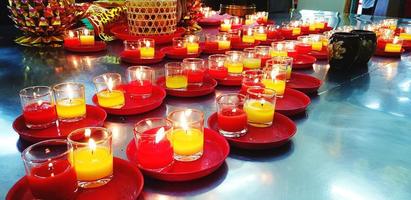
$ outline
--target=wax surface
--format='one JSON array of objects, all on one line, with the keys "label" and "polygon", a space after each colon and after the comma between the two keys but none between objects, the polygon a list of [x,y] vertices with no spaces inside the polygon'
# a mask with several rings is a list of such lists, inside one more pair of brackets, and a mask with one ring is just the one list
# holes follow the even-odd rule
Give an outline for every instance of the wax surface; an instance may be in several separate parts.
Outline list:
[{"label": "wax surface", "polygon": [[95,43],[95,41],[94,36],[84,35],[80,35],[80,44],[83,45],[94,45]]},{"label": "wax surface", "polygon": [[189,85],[191,83],[197,84],[195,83],[202,83],[204,79],[205,73],[203,70],[186,70],[187,75],[188,79],[188,81]]},{"label": "wax surface", "polygon": [[134,80],[129,83],[127,92],[131,94],[132,95],[147,95],[152,94],[153,88],[151,81],[147,80]]},{"label": "wax surface", "polygon": [[242,109],[236,108],[237,109],[229,108],[223,108],[217,115],[218,125],[220,129],[225,131],[232,132],[242,131],[242,130],[246,129],[247,125],[247,118],[246,114]]},{"label": "wax surface", "polygon": [[83,181],[92,181],[100,179],[112,175],[113,171],[113,156],[107,148],[102,147],[98,147],[93,151],[87,147],[83,147],[85,148],[78,149],[73,152],[74,164],[78,180]]},{"label": "wax surface", "polygon": [[227,68],[228,72],[229,73],[238,74],[242,73],[243,69],[243,63],[239,62],[225,62],[224,65]]},{"label": "wax surface", "polygon": [[219,48],[219,46],[218,42],[205,42],[205,48],[207,49],[214,50]]},{"label": "wax surface", "polygon": [[321,41],[317,42],[313,42],[312,45],[312,50],[319,51],[321,51],[323,46],[323,45]]},{"label": "wax surface", "polygon": [[231,30],[231,24],[228,24],[222,23],[220,27],[220,30],[224,32],[226,32],[230,30]]},{"label": "wax surface", "polygon": [[169,88],[173,89],[186,88],[188,84],[188,80],[187,76],[183,75],[177,75],[175,76],[167,76],[166,79],[166,87]]},{"label": "wax surface", "polygon": [[70,99],[66,98],[68,99],[63,99],[57,102],[56,106],[57,114],[59,118],[75,118],[84,116],[86,113],[86,105],[84,99],[80,98],[76,98]]},{"label": "wax surface", "polygon": [[400,33],[399,37],[404,40],[411,40],[411,33]]},{"label": "wax surface", "polygon": [[223,67],[219,67],[221,68],[212,68],[208,70],[208,73],[214,78],[222,79],[228,76],[228,72],[227,68]]},{"label": "wax surface", "polygon": [[244,59],[243,60],[243,64],[244,68],[253,69],[257,69],[261,67],[261,59],[255,58],[246,58]]},{"label": "wax surface", "polygon": [[286,53],[288,52],[284,50],[284,51],[273,50],[269,51],[271,52],[271,56],[274,57],[285,57],[289,54]]},{"label": "wax surface", "polygon": [[295,49],[298,52],[302,54],[306,54],[310,52],[312,49],[312,45],[308,44],[296,44]]},{"label": "wax surface", "polygon": [[292,31],[292,35],[295,36],[296,35],[300,35],[301,33],[301,29],[297,27],[295,28],[293,28]]},{"label": "wax surface", "polygon": [[71,38],[67,37],[68,38],[64,38],[64,45],[67,46],[76,46],[80,44],[80,40],[76,37],[75,38]]},{"label": "wax surface", "polygon": [[197,43],[187,43],[187,52],[190,54],[197,54],[199,49],[199,44]]},{"label": "wax surface", "polygon": [[149,59],[154,57],[155,53],[155,49],[152,47],[141,47],[140,50],[140,58],[145,59]]},{"label": "wax surface", "polygon": [[267,39],[267,34],[265,33],[255,33],[254,36],[255,40],[264,41],[268,40]]},{"label": "wax surface", "polygon": [[57,119],[56,106],[53,104],[47,102],[43,102],[41,103],[34,103],[27,105],[23,108],[23,116],[25,120],[26,123],[32,125],[36,125],[47,124],[55,122]]},{"label": "wax surface", "polygon": [[286,85],[284,80],[277,80],[267,79],[263,79],[262,82],[263,83],[265,87],[270,89],[275,90],[277,96],[282,96],[284,94],[285,86]]},{"label": "wax surface", "polygon": [[119,108],[123,106],[125,102],[124,94],[122,91],[118,90],[114,90],[110,91],[109,90],[106,90],[99,92],[97,95],[98,102],[100,106],[110,108]]},{"label": "wax surface", "polygon": [[387,52],[401,52],[402,46],[403,45],[399,44],[386,43],[384,51]]},{"label": "wax surface", "polygon": [[181,129],[177,129],[172,132],[172,139],[173,143],[174,153],[178,155],[188,156],[193,155],[202,151],[203,151],[204,138],[203,133],[201,130],[197,129],[191,129],[185,130]]},{"label": "wax surface", "polygon": [[219,50],[223,50],[230,49],[231,42],[229,41],[218,41],[218,48]]},{"label": "wax surface", "polygon": [[254,43],[255,41],[255,40],[254,36],[247,35],[243,35],[242,40],[243,43]]},{"label": "wax surface", "polygon": [[245,102],[244,107],[244,111],[246,112],[247,116],[248,122],[257,123],[268,123],[273,121],[274,112],[275,108],[274,104],[266,101],[263,102],[258,100],[249,100]]}]

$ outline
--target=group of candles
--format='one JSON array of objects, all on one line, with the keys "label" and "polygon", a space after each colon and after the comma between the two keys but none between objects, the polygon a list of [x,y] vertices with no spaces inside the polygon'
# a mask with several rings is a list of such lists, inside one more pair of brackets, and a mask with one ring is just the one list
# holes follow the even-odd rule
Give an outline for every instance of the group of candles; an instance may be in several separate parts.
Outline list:
[{"label": "group of candles", "polygon": [[64,37],[64,46],[76,46],[80,45],[85,46],[93,46],[95,43],[95,35],[93,30],[90,30],[86,28],[81,28],[83,29],[75,30],[69,30],[65,32]]}]

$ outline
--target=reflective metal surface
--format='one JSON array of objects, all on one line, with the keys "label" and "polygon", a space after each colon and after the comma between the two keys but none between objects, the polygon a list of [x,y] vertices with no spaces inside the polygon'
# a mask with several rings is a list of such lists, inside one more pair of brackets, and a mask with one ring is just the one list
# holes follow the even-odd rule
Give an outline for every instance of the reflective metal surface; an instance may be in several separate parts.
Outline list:
[{"label": "reflective metal surface", "polygon": [[[361,70],[348,74],[334,72],[329,70],[329,66],[323,62],[316,63],[313,70],[303,71],[325,81],[317,95],[311,96],[312,103],[305,114],[292,118],[297,124],[297,133],[290,143],[281,148],[263,151],[246,151],[233,148],[225,164],[218,171],[207,177],[199,180],[185,183],[167,183],[147,178],[142,198],[147,199],[309,199],[317,200],[328,199],[358,200],[363,199],[402,199],[407,200],[411,199],[411,138],[410,130],[411,124],[411,57],[409,52],[398,59],[372,58],[367,70]],[[27,144],[19,140],[11,125],[13,121],[21,112],[18,91],[25,87],[35,85],[51,85],[65,81],[78,81],[86,84],[87,101],[91,104],[94,87],[91,81],[93,77],[106,72],[118,72],[123,74],[127,65],[119,63],[118,53],[122,48],[121,42],[111,42],[107,53],[88,55],[71,54],[59,49],[40,49],[21,47],[10,42],[16,31],[10,27],[0,27],[2,31],[0,38],[0,198],[3,199],[12,185],[25,174],[20,152]],[[178,107],[196,108],[205,111],[207,118],[215,109],[215,97],[222,93],[238,91],[238,88],[218,87],[215,94],[198,98],[183,98],[167,97],[165,103],[159,108],[146,114],[126,117],[110,116],[105,124],[114,134],[115,155],[125,159],[125,147],[133,137],[132,125],[144,117],[164,116],[169,111]],[[158,75],[162,74],[164,62],[154,66]],[[344,19],[346,23],[355,24],[357,18],[352,16]]]}]

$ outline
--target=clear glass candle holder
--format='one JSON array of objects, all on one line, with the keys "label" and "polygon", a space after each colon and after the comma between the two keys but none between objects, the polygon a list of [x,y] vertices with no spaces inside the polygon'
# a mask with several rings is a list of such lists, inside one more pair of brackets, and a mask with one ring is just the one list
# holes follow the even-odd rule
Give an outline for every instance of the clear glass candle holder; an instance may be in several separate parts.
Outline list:
[{"label": "clear glass candle holder", "polygon": [[113,178],[113,159],[112,134],[110,130],[102,127],[87,127],[85,128],[78,129],[68,134],[68,140],[73,149],[72,155],[74,167],[77,175],[78,183],[79,187],[86,188],[92,188],[99,187],[108,183]]},{"label": "clear glass candle holder", "polygon": [[198,54],[199,50],[199,40],[200,40],[199,36],[195,35],[187,35],[183,38],[185,38],[185,45],[187,49],[187,53],[190,54]]},{"label": "clear glass candle holder", "polygon": [[245,100],[245,96],[241,94],[222,94],[216,98],[217,108],[217,120],[219,129],[219,133],[226,137],[234,138],[244,136],[247,132],[247,116],[243,109],[243,105]]},{"label": "clear glass candle holder", "polygon": [[231,35],[228,33],[218,33],[216,37],[216,40],[218,44],[218,49],[221,50],[226,50],[230,49],[231,45]]},{"label": "clear glass candle holder", "polygon": [[96,94],[98,102],[98,104],[102,107],[118,109],[123,107],[125,105],[125,101],[124,92],[122,88],[122,82],[121,75],[117,73],[106,73],[93,78],[93,82],[95,86],[97,94]]},{"label": "clear glass candle holder", "polygon": [[213,54],[215,55],[210,55],[208,58],[207,64],[208,66],[208,72],[213,78],[222,79],[226,78],[228,75],[228,71],[224,64],[226,61],[228,56],[223,54]]},{"label": "clear glass candle holder", "polygon": [[94,30],[90,30],[86,28],[84,28],[79,30],[79,36],[80,44],[86,46],[91,46],[95,45],[95,37]]},{"label": "clear glass candle holder", "polygon": [[265,61],[271,57],[271,47],[267,46],[256,46],[255,48],[257,57],[261,59],[262,59],[262,64],[266,63],[263,61]]},{"label": "clear glass candle holder", "polygon": [[43,129],[51,126],[55,124],[57,120],[57,115],[56,108],[53,96],[52,89],[47,86],[34,86],[32,87],[28,87],[20,90],[19,95],[20,97],[24,120],[27,127],[31,129]]},{"label": "clear glass candle holder", "polygon": [[232,23],[230,19],[225,19],[221,21],[220,30],[220,31],[225,32],[229,32],[227,31],[231,30],[232,26]]},{"label": "clear glass candle holder", "polygon": [[275,58],[268,60],[266,66],[263,71],[263,75],[262,82],[266,88],[267,88],[271,89],[275,91],[278,98],[282,98],[284,94],[286,83],[287,69],[288,65],[284,63],[284,58],[280,57],[276,58]]},{"label": "clear glass candle holder", "polygon": [[203,155],[204,137],[204,113],[198,110],[192,109],[186,109],[182,110],[177,110],[173,111],[168,114],[167,119],[173,123],[172,140],[174,152],[174,159],[176,160],[185,162],[192,161],[199,159]]},{"label": "clear glass candle holder", "polygon": [[244,55],[243,64],[245,69],[259,69],[261,66],[261,59],[257,57],[256,49],[254,48],[245,48],[243,51]]},{"label": "clear glass candle holder", "polygon": [[185,39],[182,37],[174,37],[172,40],[172,45],[174,49],[182,49],[186,48],[186,46]]},{"label": "clear glass candle holder", "polygon": [[240,93],[245,95],[247,92],[248,88],[255,86],[265,87],[264,86],[262,83],[263,71],[259,69],[254,69],[252,70],[247,70],[242,73],[242,77],[243,77],[241,86]]},{"label": "clear glass candle holder", "polygon": [[139,45],[139,43],[138,41],[126,40],[123,43],[124,47],[124,51],[123,54],[127,55],[125,56],[136,57],[140,55]]},{"label": "clear glass candle holder", "polygon": [[401,52],[403,43],[403,41],[400,37],[396,36],[394,37],[387,40],[386,39],[386,43],[384,49],[385,52],[392,52],[397,53]]},{"label": "clear glass candle holder", "polygon": [[33,197],[37,199],[52,200],[58,199],[65,200],[70,200],[75,198],[75,193],[78,187],[77,182],[77,178],[73,163],[72,151],[72,147],[68,144],[66,140],[56,139],[51,140],[46,140],[32,145],[26,148],[22,153],[22,157],[26,171],[26,178]]},{"label": "clear glass candle holder", "polygon": [[289,41],[285,41],[285,48],[287,52],[287,56],[292,57],[298,57],[299,55],[299,54],[296,49],[297,44],[301,43],[298,41],[291,40]]},{"label": "clear glass candle holder", "polygon": [[401,31],[402,30],[399,35],[400,39],[404,40],[405,41],[411,41],[411,26],[404,26],[406,27],[401,27]]},{"label": "clear glass candle holder", "polygon": [[255,40],[262,41],[266,41],[267,39],[267,30],[265,26],[255,26],[254,29],[254,36]]},{"label": "clear glass candle holder", "polygon": [[151,67],[145,66],[131,66],[127,68],[126,73],[128,83],[127,92],[128,93],[129,93],[131,97],[140,97],[144,99],[147,98],[151,97],[151,96],[153,92],[153,82],[155,75],[155,71]]},{"label": "clear glass candle holder", "polygon": [[288,55],[287,50],[286,42],[282,41],[278,42],[272,42],[271,45],[271,54],[270,52],[271,57],[284,57]]},{"label": "clear glass candle holder", "polygon": [[247,120],[249,125],[256,127],[268,127],[272,125],[275,110],[276,98],[276,94],[274,90],[267,88],[261,88],[263,87],[250,87],[247,91],[246,99],[243,108],[247,115]]},{"label": "clear glass candle holder", "polygon": [[232,26],[236,26],[239,27],[237,26],[242,26],[243,22],[243,19],[241,17],[235,16],[233,16],[230,18]]},{"label": "clear glass candle holder", "polygon": [[233,43],[240,43],[241,41],[241,29],[232,29],[227,32],[230,38],[231,43],[230,46]]},{"label": "clear glass candle holder", "polygon": [[266,23],[268,20],[268,12],[262,11],[258,12],[256,12],[257,19],[264,23]]},{"label": "clear glass candle holder", "polygon": [[203,59],[199,58],[185,58],[184,60],[183,58],[182,64],[181,64],[184,69],[188,79],[188,85],[201,86],[203,85],[206,68],[205,67],[205,62]]},{"label": "clear glass candle holder", "polygon": [[62,83],[58,84],[53,87],[53,93],[55,98],[57,115],[59,120],[65,122],[74,122],[82,120],[86,117],[86,111],[85,90],[84,85],[80,83],[72,82],[68,82],[66,83]]},{"label": "clear glass candle holder", "polygon": [[245,43],[251,44],[255,43],[254,30],[253,28],[249,27],[245,29],[243,29],[242,34],[242,42]]},{"label": "clear glass candle holder", "polygon": [[76,46],[80,44],[79,34],[78,30],[66,30],[64,33],[64,46]]},{"label": "clear glass candle holder", "polygon": [[174,157],[174,153],[171,139],[172,135],[173,126],[172,122],[164,118],[147,118],[136,123],[134,127],[134,133],[136,145],[137,165],[145,169],[161,170],[173,163]]},{"label": "clear glass candle holder", "polygon": [[243,60],[244,56],[243,52],[239,51],[226,51],[225,53],[227,56],[224,65],[227,69],[228,73],[232,76],[241,76],[241,74],[243,70]]},{"label": "clear glass candle holder", "polygon": [[247,26],[252,25],[256,22],[256,16],[254,15],[245,15],[245,23],[243,23]]},{"label": "clear glass candle holder", "polygon": [[181,62],[170,62],[165,64],[165,75],[166,87],[170,89],[186,89],[188,85],[188,79],[186,70],[183,67]]},{"label": "clear glass candle holder", "polygon": [[139,39],[138,42],[140,53],[140,58],[143,59],[150,59],[154,58],[155,54],[155,40],[150,38],[141,38],[143,39]]},{"label": "clear glass candle holder", "polygon": [[324,48],[323,42],[328,40],[324,35],[316,34],[311,34],[309,35],[311,39],[311,46],[312,50],[317,51],[322,51]]}]

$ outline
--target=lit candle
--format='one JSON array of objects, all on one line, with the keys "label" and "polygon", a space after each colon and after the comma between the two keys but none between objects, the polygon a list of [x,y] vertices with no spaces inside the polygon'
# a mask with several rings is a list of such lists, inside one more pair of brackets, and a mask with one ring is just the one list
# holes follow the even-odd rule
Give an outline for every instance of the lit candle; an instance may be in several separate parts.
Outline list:
[{"label": "lit candle", "polygon": [[137,41],[132,41],[126,40],[123,42],[124,46],[124,50],[122,54],[123,55],[127,57],[129,57],[142,58],[140,57],[139,42]]},{"label": "lit candle", "polygon": [[186,36],[186,43],[187,53],[190,54],[197,54],[199,49],[199,45],[198,40],[199,42],[199,37],[194,35],[190,35]]},{"label": "lit candle", "polygon": [[244,105],[244,110],[247,115],[248,124],[252,126],[259,127],[267,127],[272,125],[273,118],[275,110],[275,91],[266,88],[256,87],[250,87],[247,91],[247,96]]},{"label": "lit candle", "polygon": [[218,49],[221,50],[225,50],[230,49],[231,44],[230,35],[225,33],[221,33],[217,35]]},{"label": "lit candle", "polygon": [[231,29],[231,20],[229,19],[224,19],[221,24],[220,29],[220,31],[227,32]]},{"label": "lit candle", "polygon": [[384,51],[387,52],[397,52],[395,53],[401,52],[402,48],[402,40],[397,36],[395,36],[391,43],[388,42],[386,43]]},{"label": "lit candle", "polygon": [[175,37],[172,39],[173,45],[173,51],[178,54],[187,54],[186,39],[187,38],[179,37]]},{"label": "lit candle", "polygon": [[187,59],[183,59],[182,66],[184,69],[184,74],[187,74],[187,77],[188,85],[202,86],[205,74],[204,60],[200,58],[185,58]]},{"label": "lit candle", "polygon": [[251,69],[253,70],[248,70],[243,72],[242,75],[243,78],[242,79],[240,93],[245,95],[246,93],[247,95],[247,90],[251,87],[255,86],[264,87],[264,86],[261,82],[262,77],[263,73],[262,70],[258,69]]},{"label": "lit candle", "polygon": [[254,43],[255,41],[254,35],[253,33],[253,29],[251,28],[246,29],[248,30],[243,31],[242,42],[245,43]]},{"label": "lit candle", "polygon": [[127,93],[134,97],[134,96],[138,97],[147,98],[151,96],[153,91],[153,88],[152,81],[154,78],[155,73],[153,69],[149,67],[143,66],[132,66],[128,68],[127,68],[126,72],[128,81],[128,84]]},{"label": "lit candle", "polygon": [[317,51],[321,51],[323,47],[322,36],[320,35],[309,35],[311,36],[311,40],[312,50]]},{"label": "lit candle", "polygon": [[401,32],[399,36],[401,38],[399,39],[410,41],[411,39],[411,26],[407,26],[409,27],[405,27],[404,30],[403,28],[404,32]]},{"label": "lit candle", "polygon": [[166,87],[170,89],[183,89],[187,88],[188,84],[188,80],[186,71],[185,71],[180,62],[168,62],[170,63],[166,63],[165,68],[166,83]]},{"label": "lit candle", "polygon": [[98,103],[101,107],[114,108],[119,108],[123,107],[125,103],[125,99],[123,91],[116,89],[115,88],[119,86],[121,83],[121,75],[116,73],[107,73],[102,75],[101,75],[94,78],[94,83],[97,90],[98,91],[97,96]]},{"label": "lit candle", "polygon": [[209,73],[211,77],[218,79],[223,79],[227,77],[228,75],[228,71],[226,67],[224,67],[225,60],[226,60],[228,56],[223,54],[213,54],[215,55],[210,55],[208,58],[208,73]]},{"label": "lit candle", "polygon": [[298,39],[299,43],[296,44],[295,48],[297,52],[301,54],[305,54],[309,53],[312,49],[311,41],[311,37],[309,36],[299,36]]},{"label": "lit candle", "polygon": [[231,25],[231,29],[236,29],[241,28],[242,24],[242,18],[241,18],[237,16],[233,16],[231,19],[232,24]]},{"label": "lit candle", "polygon": [[241,75],[244,66],[242,61],[243,59],[243,53],[238,51],[227,51],[226,54],[228,56],[224,64],[224,65],[227,69],[229,74],[236,76],[237,75]]},{"label": "lit candle", "polygon": [[254,31],[254,36],[255,40],[264,41],[268,40],[267,39],[267,37],[266,28],[263,26],[257,26]]},{"label": "lit candle", "polygon": [[258,46],[254,47],[256,50],[256,52],[257,58],[261,59],[261,65],[264,67],[266,65],[266,61],[270,59],[271,57],[271,47],[267,46]]},{"label": "lit candle", "polygon": [[[284,94],[286,83],[286,81],[287,65],[283,64],[281,59],[274,59],[268,61],[263,75],[262,82],[266,88],[272,89],[276,92],[276,96],[282,98]],[[277,64],[277,63],[281,63],[282,64]]]},{"label": "lit candle", "polygon": [[277,37],[278,37],[279,33],[278,28],[279,30],[279,27],[275,25],[267,25],[267,38],[272,39],[273,39]]},{"label": "lit candle", "polygon": [[144,38],[138,40],[140,53],[140,58],[143,59],[151,59],[153,58],[155,54],[155,50],[154,45],[155,47],[155,43],[154,39]]},{"label": "lit candle", "polygon": [[78,37],[78,33],[77,31],[69,30],[65,33],[64,44],[64,46],[75,46],[80,44],[80,41]]},{"label": "lit candle", "polygon": [[247,118],[246,114],[243,110],[243,103],[245,99],[245,96],[240,94],[222,94],[216,98],[218,108],[217,115],[217,120],[220,134],[221,134],[227,137],[239,137],[243,135],[247,132]]},{"label": "lit candle", "polygon": [[274,42],[272,43],[271,56],[273,57],[277,56],[281,56],[284,57],[288,55],[286,49],[286,43],[284,42]]},{"label": "lit candle", "polygon": [[285,47],[287,51],[287,56],[292,57],[297,57],[299,54],[296,49],[295,46],[296,48],[296,44],[300,43],[299,42],[293,41],[286,41],[285,43]]},{"label": "lit candle", "polygon": [[261,66],[261,59],[257,58],[257,56],[255,48],[246,48],[243,50],[244,54],[243,64],[244,68],[250,69],[254,69],[262,67]]},{"label": "lit candle", "polygon": [[250,25],[254,24],[255,22],[255,15],[246,15],[245,18],[245,25],[249,26]]},{"label": "lit candle", "polygon": [[95,43],[94,32],[93,30],[83,29],[80,33],[80,44],[83,45],[94,45]]},{"label": "lit candle", "polygon": [[84,90],[84,86],[79,83],[62,83],[53,87],[54,92],[56,100],[56,109],[59,120],[63,121],[72,122],[80,120],[84,118],[86,114],[86,108]]}]

